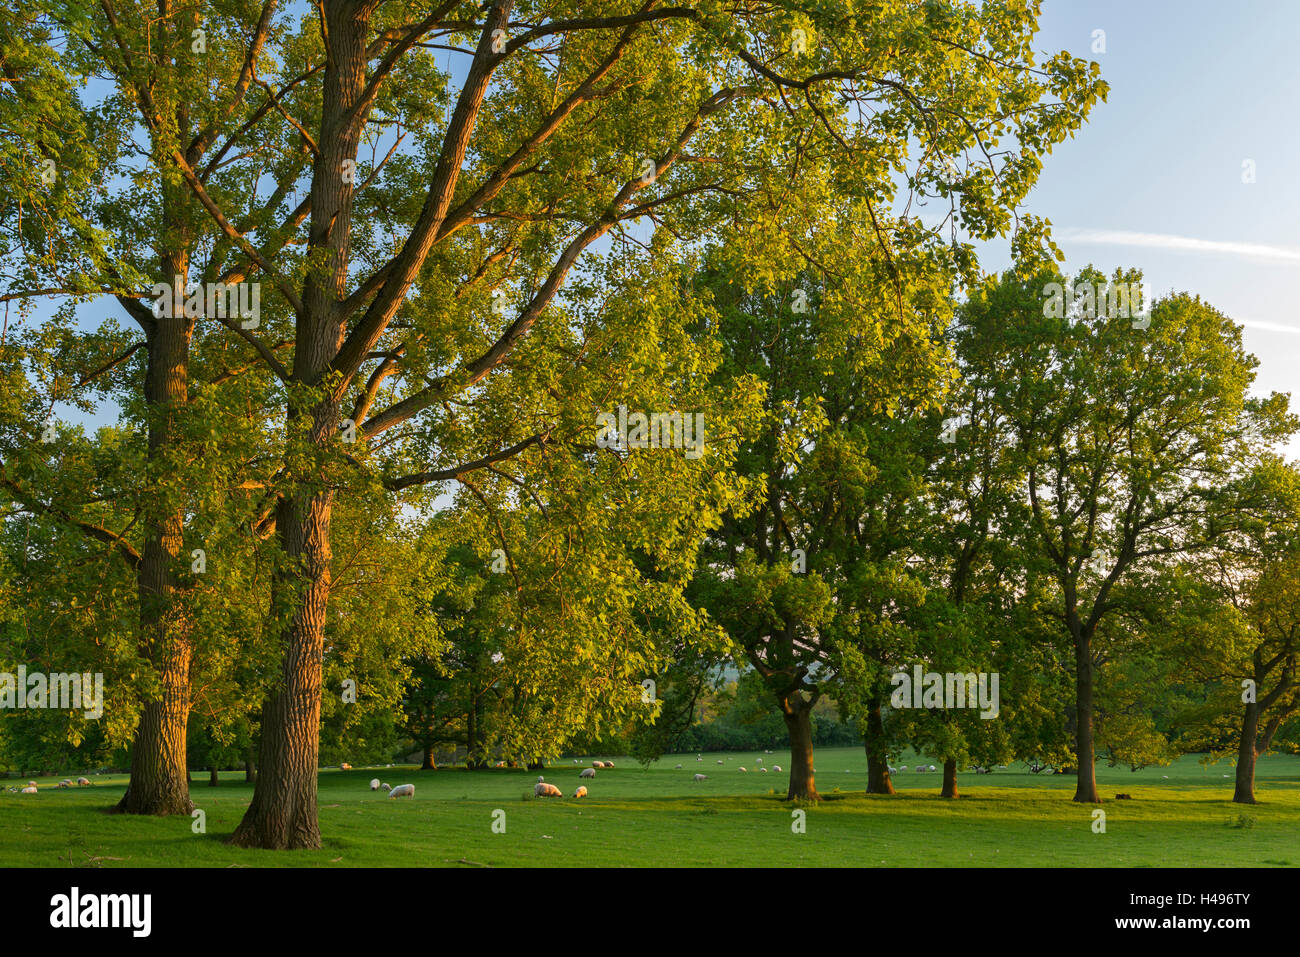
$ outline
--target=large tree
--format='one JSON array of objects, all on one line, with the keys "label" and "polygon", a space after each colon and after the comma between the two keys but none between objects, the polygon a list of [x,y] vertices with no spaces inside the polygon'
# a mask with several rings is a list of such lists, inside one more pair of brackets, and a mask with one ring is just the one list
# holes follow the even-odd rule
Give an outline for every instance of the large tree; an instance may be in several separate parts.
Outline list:
[{"label": "large tree", "polygon": [[[1199,299],[1181,293],[1155,303],[1147,320],[1115,307],[1120,286],[1126,292],[1141,280],[1137,273],[1118,273],[1110,279],[1088,269],[1071,279],[1048,270],[1026,280],[1010,274],[972,292],[967,321],[1001,353],[997,415],[1013,438],[1030,510],[1031,567],[1049,575],[1056,587],[1055,616],[1074,648],[1077,801],[1099,803],[1095,774],[1096,669],[1105,655],[1105,623],[1144,603],[1141,578],[1178,558],[1210,549],[1241,521],[1237,497],[1229,491],[1247,472],[1259,437],[1276,437],[1286,430],[1285,402],[1247,397],[1257,361],[1242,349],[1240,327]],[[1070,310],[1058,310],[1065,287],[1077,292]]]}]

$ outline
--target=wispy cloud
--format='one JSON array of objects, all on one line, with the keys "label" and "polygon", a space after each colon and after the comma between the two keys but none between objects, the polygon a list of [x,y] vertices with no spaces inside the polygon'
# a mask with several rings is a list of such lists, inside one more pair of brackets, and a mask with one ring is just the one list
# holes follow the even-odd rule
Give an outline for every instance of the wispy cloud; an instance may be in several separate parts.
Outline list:
[{"label": "wispy cloud", "polygon": [[1233,317],[1237,323],[1247,328],[1258,329],[1268,331],[1282,332],[1294,334],[1300,334],[1300,325],[1290,326],[1277,323],[1259,321],[1248,319],[1241,319]]},{"label": "wispy cloud", "polygon": [[1213,254],[1268,261],[1300,263],[1300,248],[1251,243],[1210,240],[1166,234],[1079,228],[1065,228],[1054,231],[1058,240],[1087,244],[1138,247]]}]

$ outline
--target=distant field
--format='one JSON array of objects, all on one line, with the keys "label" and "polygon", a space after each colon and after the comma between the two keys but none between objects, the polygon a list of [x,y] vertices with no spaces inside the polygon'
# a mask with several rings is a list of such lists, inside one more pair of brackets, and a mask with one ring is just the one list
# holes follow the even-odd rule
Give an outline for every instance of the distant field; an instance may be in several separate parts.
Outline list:
[{"label": "distant field", "polygon": [[[783,802],[786,774],[756,772],[753,754],[671,755],[645,771],[629,759],[583,783],[571,758],[540,772],[569,795],[580,782],[589,786],[587,799],[535,799],[530,795],[538,772],[515,770],[422,772],[410,766],[320,773],[322,851],[290,853],[237,850],[224,845],[252,796],[241,773],[229,773],[217,789],[197,774],[191,794],[206,814],[206,834],[193,834],[189,818],[137,818],[103,813],[122,795],[125,776],[97,778],[93,788],[55,790],[59,777],[39,779],[39,795],[0,791],[0,864],[7,866],[462,866],[462,862],[500,866],[1117,866],[1300,866],[1300,756],[1269,756],[1258,763],[1257,807],[1232,805],[1232,768],[1226,761],[1204,768],[1193,758],[1138,772],[1099,766],[1107,833],[1092,833],[1092,807],[1072,803],[1073,776],[1032,775],[1022,764],[990,775],[960,774],[960,800],[939,799],[940,774],[898,773],[896,797],[865,796],[865,758],[861,748],[819,750],[815,762],[823,804],[807,808],[806,833],[792,834],[792,808]],[[376,775],[389,784],[415,783],[415,800],[390,800],[367,789]],[[506,833],[492,833],[493,811],[505,811]],[[786,765],[787,754],[762,755],[767,765]],[[920,760],[911,754],[896,761],[911,767]],[[1116,792],[1132,793],[1133,801],[1113,801]],[[710,776],[704,783],[691,781],[697,771]]]}]

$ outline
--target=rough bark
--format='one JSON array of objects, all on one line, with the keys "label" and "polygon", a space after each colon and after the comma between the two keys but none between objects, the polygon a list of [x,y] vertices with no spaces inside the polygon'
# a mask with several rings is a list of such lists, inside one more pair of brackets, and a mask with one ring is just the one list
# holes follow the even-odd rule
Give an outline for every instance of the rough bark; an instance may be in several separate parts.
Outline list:
[{"label": "rough bark", "polygon": [[[115,810],[126,813],[164,815],[189,814],[192,810],[186,752],[190,691],[191,644],[187,626],[177,607],[180,592],[175,572],[183,547],[183,511],[165,495],[147,497],[146,535],[137,578],[143,655],[150,659],[158,673],[160,691],[157,697],[144,703],[133,743],[129,786]],[[180,318],[157,318],[147,333],[147,361],[145,396],[148,412],[148,455],[155,460],[175,438],[177,411],[188,402],[188,355],[194,320],[184,317],[184,288],[173,291],[173,315]],[[161,265],[168,284],[188,272],[188,257],[181,252],[163,255]]]},{"label": "rough bark", "polygon": [[1076,716],[1077,784],[1073,801],[1084,803],[1102,803],[1096,784],[1094,726],[1094,670],[1091,651],[1091,634],[1080,632],[1075,636],[1076,658],[1076,692],[1077,712]]},{"label": "rough bark", "polygon": [[215,787],[219,785],[219,770],[215,765],[209,768],[209,781],[208,783],[210,787]]},{"label": "rough bark", "polygon": [[941,797],[951,799],[959,798],[957,783],[957,763],[955,759],[949,759],[944,762],[943,769],[943,777]]},{"label": "rough bark", "polygon": [[1233,803],[1252,804],[1257,803],[1254,791],[1254,783],[1256,762],[1259,718],[1259,707],[1257,702],[1248,702],[1245,707],[1242,721],[1235,777]]},{"label": "rough bark", "polygon": [[883,722],[880,705],[876,704],[868,711],[864,736],[864,746],[867,759],[868,777],[866,793],[891,795],[896,793],[889,772],[889,758],[884,738]]},{"label": "rough bark", "polygon": [[426,744],[422,750],[422,761],[421,770],[437,770],[433,744]]},{"label": "rough bark", "polygon": [[812,707],[797,690],[786,697],[782,703],[783,716],[788,730],[791,750],[789,785],[786,800],[815,801],[820,800],[815,787],[813,768],[813,752],[811,718]]}]

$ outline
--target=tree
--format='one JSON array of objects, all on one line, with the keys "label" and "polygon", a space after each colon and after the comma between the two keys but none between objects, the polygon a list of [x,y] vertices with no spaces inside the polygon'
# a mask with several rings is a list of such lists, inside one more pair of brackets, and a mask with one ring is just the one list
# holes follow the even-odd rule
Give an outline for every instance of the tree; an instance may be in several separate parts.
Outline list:
[{"label": "tree", "polygon": [[[1085,271],[1072,280],[1048,271],[1025,281],[1010,275],[973,292],[967,313],[978,334],[999,345],[1002,384],[996,413],[1013,435],[1031,513],[1028,536],[1037,562],[1054,579],[1057,595],[1055,613],[1075,651],[1077,802],[1099,803],[1095,777],[1095,673],[1104,651],[1096,645],[1103,623],[1141,601],[1141,577],[1181,556],[1209,549],[1235,526],[1234,497],[1227,490],[1244,474],[1256,437],[1283,432],[1285,416],[1277,399],[1246,398],[1256,361],[1242,350],[1240,328],[1197,298],[1176,294],[1156,303],[1146,321],[1113,307],[1118,289],[1131,289],[1141,278],[1135,273],[1117,273],[1110,282],[1094,271]],[[1068,285],[1077,297],[1070,311],[1056,310]]]}]

